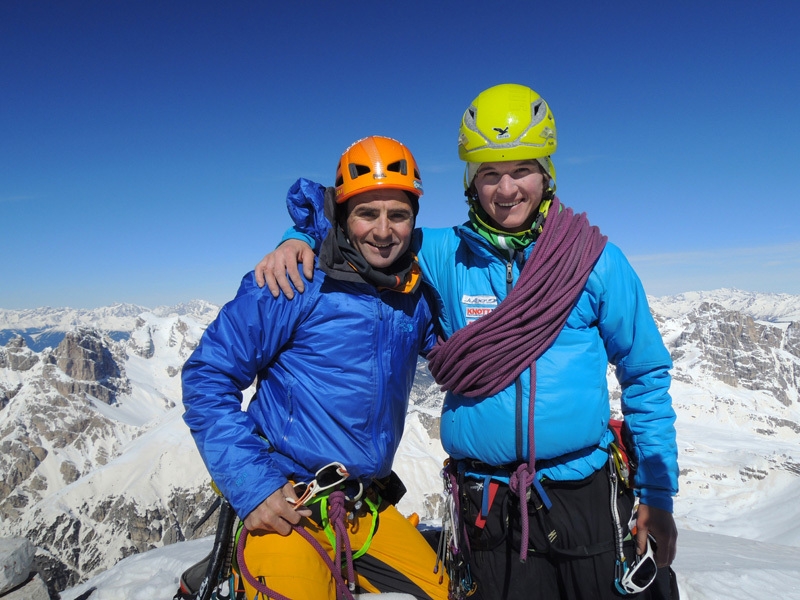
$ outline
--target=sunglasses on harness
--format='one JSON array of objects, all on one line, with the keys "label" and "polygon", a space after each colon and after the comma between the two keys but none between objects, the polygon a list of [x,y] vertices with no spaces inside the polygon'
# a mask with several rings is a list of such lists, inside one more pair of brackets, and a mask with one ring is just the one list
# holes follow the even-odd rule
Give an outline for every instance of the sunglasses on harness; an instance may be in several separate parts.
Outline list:
[{"label": "sunglasses on harness", "polygon": [[646,551],[642,555],[638,555],[630,569],[628,569],[624,576],[615,582],[618,591],[624,594],[634,594],[644,591],[655,580],[657,573],[657,566],[655,558],[656,543],[654,538],[648,534]]},{"label": "sunglasses on harness", "polygon": [[294,491],[298,498],[297,502],[286,498],[296,506],[303,506],[319,494],[336,487],[345,482],[349,475],[344,464],[337,462],[333,462],[317,470],[315,477],[310,483],[302,482],[293,485]]}]

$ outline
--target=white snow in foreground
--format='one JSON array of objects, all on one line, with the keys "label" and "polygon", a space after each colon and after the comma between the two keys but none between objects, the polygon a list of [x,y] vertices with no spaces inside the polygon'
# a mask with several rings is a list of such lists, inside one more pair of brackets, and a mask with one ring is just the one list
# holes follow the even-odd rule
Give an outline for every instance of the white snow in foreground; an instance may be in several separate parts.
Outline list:
[{"label": "white snow in foreground", "polygon": [[[680,530],[678,556],[673,566],[677,574],[682,600],[748,600],[769,599],[800,600],[800,548],[761,543],[717,534]],[[213,540],[209,537],[205,539],[178,543],[124,559],[111,569],[83,584],[61,593],[62,600],[73,600],[91,588],[96,588],[89,598],[93,600],[170,600],[177,589],[179,574],[205,555],[210,549]],[[361,600],[382,596],[387,600],[409,597],[397,594],[361,595]],[[757,519],[770,517],[753,515]]]},{"label": "white snow in foreground", "polygon": [[[178,587],[178,576],[210,551],[213,541],[213,536],[203,539],[173,544],[145,553],[131,556],[121,561],[111,569],[74,588],[61,592],[61,600],[73,600],[95,587],[88,600],[171,600]],[[382,597],[386,600],[408,600],[414,597],[403,594],[363,594],[356,597],[360,600]]]}]

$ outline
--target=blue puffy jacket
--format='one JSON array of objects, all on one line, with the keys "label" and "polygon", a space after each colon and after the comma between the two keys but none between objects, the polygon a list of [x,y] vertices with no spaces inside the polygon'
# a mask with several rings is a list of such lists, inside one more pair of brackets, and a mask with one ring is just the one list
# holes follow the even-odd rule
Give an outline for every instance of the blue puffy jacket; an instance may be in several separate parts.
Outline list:
[{"label": "blue puffy jacket", "polygon": [[[608,428],[610,408],[607,380],[608,363],[614,365],[622,390],[621,406],[633,440],[633,449],[640,467],[636,477],[637,493],[647,505],[672,511],[672,497],[678,490],[677,450],[674,423],[676,418],[669,394],[671,360],[653,320],[641,282],[620,250],[609,242],[602,253],[558,338],[537,362],[535,405],[535,438],[538,475],[556,480],[580,480],[606,465],[608,457],[605,449],[613,437]],[[512,258],[503,255],[467,225],[452,228],[416,230],[412,248],[417,254],[424,278],[438,292],[438,317],[446,337],[497,306],[517,280],[522,265],[534,246]],[[494,396],[473,399],[447,393],[441,420],[441,439],[445,450],[455,458],[473,458],[495,466],[527,459],[527,410],[523,410],[521,427],[523,456],[517,456],[516,385],[512,385]],[[286,234],[317,245],[319,240],[300,228]],[[529,398],[529,374],[526,370],[519,378],[523,398]],[[506,279],[510,270],[512,281]]]},{"label": "blue puffy jacket", "polygon": [[[376,290],[372,285],[334,280],[318,269],[312,282],[306,282],[306,291],[291,300],[273,298],[267,289],[258,287],[252,272],[245,276],[236,297],[223,307],[182,369],[184,416],[212,478],[242,519],[289,479],[311,481],[316,470],[332,461],[341,461],[354,477],[367,480],[388,475],[402,434],[418,354],[426,352],[435,343],[430,309],[420,290],[410,294]],[[256,393],[243,412],[243,391],[247,388],[256,380]]]}]

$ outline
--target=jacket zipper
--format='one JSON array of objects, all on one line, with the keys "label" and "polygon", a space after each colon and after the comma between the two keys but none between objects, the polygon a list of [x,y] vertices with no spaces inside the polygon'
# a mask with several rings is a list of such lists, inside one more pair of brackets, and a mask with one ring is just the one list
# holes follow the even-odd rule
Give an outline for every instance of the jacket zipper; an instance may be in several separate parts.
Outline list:
[{"label": "jacket zipper", "polygon": [[383,310],[384,305],[381,299],[381,293],[377,291],[376,298],[378,317],[379,321],[376,352],[378,373],[378,378],[377,395],[373,409],[372,436],[373,434],[373,448],[375,453],[374,460],[376,463],[380,453],[378,434],[376,427],[378,420],[378,415],[383,413],[384,408],[383,403],[385,400],[380,385],[384,380],[384,375],[383,362],[384,356],[383,349],[385,345],[384,340],[384,328],[382,324],[384,319]]},{"label": "jacket zipper", "polygon": [[519,251],[511,251],[509,256],[506,260],[506,298],[513,288],[513,266],[516,259]]},{"label": "jacket zipper", "polygon": [[[523,393],[521,374],[515,378],[515,442],[517,458],[520,461],[525,460],[523,442]],[[513,288],[513,264],[516,257],[516,251],[512,251],[506,263],[506,282],[507,286],[506,293],[507,298]]]}]

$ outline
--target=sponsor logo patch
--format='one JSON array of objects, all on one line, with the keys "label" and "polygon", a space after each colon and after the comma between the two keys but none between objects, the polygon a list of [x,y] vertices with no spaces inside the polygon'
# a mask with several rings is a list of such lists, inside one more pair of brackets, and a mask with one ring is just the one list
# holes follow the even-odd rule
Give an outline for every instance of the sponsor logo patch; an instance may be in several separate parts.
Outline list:
[{"label": "sponsor logo patch", "polygon": [[492,295],[471,295],[463,294],[461,302],[465,305],[471,304],[476,305],[487,305],[496,306],[498,302],[496,297]]},{"label": "sponsor logo patch", "polygon": [[497,306],[498,302],[496,297],[491,295],[465,295],[462,296],[462,304],[464,308],[465,319],[467,323],[471,322],[481,317],[490,313]]}]

